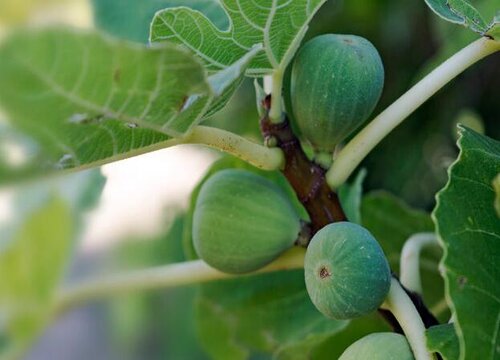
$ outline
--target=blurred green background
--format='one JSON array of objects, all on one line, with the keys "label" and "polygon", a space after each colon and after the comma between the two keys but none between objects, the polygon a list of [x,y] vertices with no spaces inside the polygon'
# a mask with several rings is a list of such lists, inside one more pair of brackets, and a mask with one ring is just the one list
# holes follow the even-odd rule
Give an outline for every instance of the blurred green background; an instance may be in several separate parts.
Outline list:
[{"label": "blurred green background", "polygon": [[[498,109],[498,90],[500,86],[500,57],[493,55],[470,69],[441,91],[385,139],[363,163],[368,172],[364,190],[385,189],[415,207],[426,210],[433,209],[435,194],[446,182],[446,170],[456,156],[456,123],[461,122],[484,131],[489,137],[500,138],[500,117]],[[27,358],[35,359],[206,359],[197,336],[194,305],[196,288],[184,288],[117,298],[108,302],[95,303],[73,313],[48,330]],[[312,22],[307,38],[324,33],[343,33],[364,36],[378,48],[385,65],[386,81],[382,99],[374,114],[380,112],[433,67],[477,37],[460,27],[441,21],[426,6],[423,0],[400,1],[396,0],[329,0]],[[139,42],[147,42],[149,21],[155,12],[165,6],[167,0],[95,0],[88,2],[81,0],[0,0],[0,36],[12,27],[28,23],[63,22],[80,26],[96,26],[116,36]],[[93,275],[127,269],[135,269],[185,260],[182,244],[184,218],[183,210],[166,206],[163,224],[156,235],[123,237],[116,245],[91,254],[77,254],[68,282],[88,274]],[[227,108],[209,120],[209,124],[260,140],[253,84],[250,79],[244,83]],[[500,5],[497,0],[472,1],[488,19]],[[64,338],[73,332],[75,336],[65,344]],[[254,359],[268,357],[257,354]]]}]

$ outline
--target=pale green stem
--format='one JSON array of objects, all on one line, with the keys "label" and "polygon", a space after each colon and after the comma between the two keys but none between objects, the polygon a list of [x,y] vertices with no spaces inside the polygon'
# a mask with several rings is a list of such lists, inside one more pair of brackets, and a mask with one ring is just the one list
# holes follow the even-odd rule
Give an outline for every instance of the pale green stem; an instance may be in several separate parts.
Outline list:
[{"label": "pale green stem", "polygon": [[[201,260],[197,260],[130,272],[101,278],[94,280],[62,290],[57,298],[53,312],[55,317],[83,304],[99,299],[148,290],[169,288],[187,285],[198,284],[216,280],[235,278],[242,275],[234,275],[221,272],[211,267]],[[303,268],[305,251],[301,248],[293,248],[267,266],[253,273],[258,274]]]},{"label": "pale green stem", "polygon": [[284,73],[282,69],[277,69],[273,71],[272,80],[271,103],[271,108],[269,113],[269,117],[272,123],[279,123],[283,121],[282,95],[283,79]]},{"label": "pale green stem", "polygon": [[392,279],[389,293],[385,301],[381,307],[389,311],[394,315],[402,329],[408,341],[416,360],[432,360],[433,356],[427,351],[425,332],[425,327],[419,314],[413,303],[409,297],[396,279]]},{"label": "pale green stem", "polygon": [[179,144],[202,144],[226,152],[246,161],[259,168],[270,171],[280,169],[284,164],[284,156],[282,150],[278,148],[269,148],[263,145],[257,144],[233,133],[223,130],[211,127],[201,126],[196,126],[187,137],[179,140]]},{"label": "pale green stem", "polygon": [[397,100],[370,123],[349,142],[340,152],[327,174],[327,182],[334,190],[344,183],[370,151],[396,127],[426,101],[449,82],[473,64],[485,57],[500,50],[500,42],[485,38],[481,38],[464,48],[447,60],[428,75]]},{"label": "pale green stem", "polygon": [[420,272],[420,254],[423,249],[433,246],[438,246],[436,235],[433,233],[420,233],[412,236],[407,240],[402,250],[400,261],[400,281],[403,286],[410,290],[419,294],[422,294],[422,286]]}]

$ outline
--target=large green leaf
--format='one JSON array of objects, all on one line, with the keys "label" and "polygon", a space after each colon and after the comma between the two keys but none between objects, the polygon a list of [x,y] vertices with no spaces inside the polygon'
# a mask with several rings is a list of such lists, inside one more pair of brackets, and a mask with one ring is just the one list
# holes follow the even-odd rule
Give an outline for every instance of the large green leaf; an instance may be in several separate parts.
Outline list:
[{"label": "large green leaf", "polygon": [[459,158],[449,170],[449,182],[436,198],[438,202],[433,214],[440,240],[445,252],[442,262],[443,274],[445,278],[447,299],[454,311],[456,328],[460,344],[460,358],[497,359],[500,355],[500,279],[500,224],[494,207],[495,193],[492,183],[500,170],[500,142],[478,134],[468,129],[460,127],[461,136],[458,143],[460,150]]},{"label": "large green leaf", "polygon": [[95,22],[97,26],[116,36],[132,40],[147,43],[149,36],[150,24],[156,12],[160,10],[173,7],[184,6],[200,11],[208,17],[217,27],[226,29],[229,24],[228,18],[220,5],[218,0],[119,0],[92,0],[94,11]]},{"label": "large green leaf", "polygon": [[53,28],[40,31],[20,31],[11,36],[0,49],[0,105],[6,111],[11,124],[33,138],[44,161],[38,164],[44,171],[73,168],[81,169],[121,159],[176,144],[171,136],[181,136],[202,119],[206,112],[220,106],[220,101],[226,101],[232,89],[239,83],[250,60],[260,50],[256,48],[222,71],[207,78],[203,65],[186,50],[172,44],[149,47],[115,40],[94,32],[82,32],[61,28]]},{"label": "large green leaf", "polygon": [[17,355],[30,343],[48,320],[50,306],[53,300],[54,289],[58,284],[68,256],[70,241],[73,231],[73,220],[66,202],[56,196],[28,215],[17,229],[13,236],[12,241],[0,244],[0,273],[2,277],[0,284],[0,338],[3,338],[6,345],[3,354],[7,357]]},{"label": "large green leaf", "polygon": [[446,324],[430,327],[426,332],[427,342],[427,346],[430,351],[440,353],[444,360],[455,360],[459,358],[459,344],[455,329],[453,324]]},{"label": "large green leaf", "polygon": [[203,14],[197,11],[184,7],[168,9],[157,13],[152,24],[150,38],[152,42],[168,41],[183,44],[197,54],[210,70],[218,71],[233,63],[244,55],[256,44],[263,44],[265,51],[255,58],[247,72],[250,76],[258,76],[270,74],[273,69],[285,67],[292,58],[302,39],[313,16],[326,0],[221,0],[222,5],[231,21],[228,29],[218,27]]},{"label": "large green leaf", "polygon": [[348,323],[347,321],[335,321],[324,317],[311,303],[304,285],[303,271],[298,270],[261,275],[204,285],[197,301],[197,318],[200,337],[202,344],[211,357],[219,359],[246,359],[259,354],[270,353],[285,359],[295,358],[290,356],[296,350],[305,355],[320,342],[332,334],[342,330]]},{"label": "large green leaf", "polygon": [[[438,15],[442,18],[452,23],[462,25],[481,35],[487,35],[497,39],[499,28],[499,19],[497,14],[489,24],[485,21],[477,9],[467,0],[425,0],[428,6]],[[500,6],[496,9],[500,11]]]},{"label": "large green leaf", "polygon": [[[427,232],[432,232],[434,228],[430,215],[424,211],[413,209],[401,200],[394,196],[386,192],[379,191],[366,195],[363,199],[361,208],[362,220],[362,224],[371,232],[381,245],[393,271],[398,272],[401,251],[407,239],[416,233]],[[441,255],[439,251],[427,250],[423,252],[421,260],[421,267],[423,287],[423,295],[428,305],[432,305],[441,301],[444,295],[443,290],[443,282],[438,270],[438,262]]]}]

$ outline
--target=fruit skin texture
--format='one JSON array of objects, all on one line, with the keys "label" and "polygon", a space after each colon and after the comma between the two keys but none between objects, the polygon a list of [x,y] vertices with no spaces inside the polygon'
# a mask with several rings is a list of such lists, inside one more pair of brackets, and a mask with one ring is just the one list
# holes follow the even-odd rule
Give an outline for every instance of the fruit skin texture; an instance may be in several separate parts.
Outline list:
[{"label": "fruit skin texture", "polygon": [[199,256],[212,267],[224,272],[237,274],[254,271],[271,262],[286,250],[292,247],[298,236],[301,226],[299,216],[292,204],[283,191],[273,183],[267,179],[245,170],[230,169],[218,172],[204,184],[197,199],[193,221],[193,239],[195,248]]},{"label": "fruit skin texture", "polygon": [[360,339],[349,346],[340,357],[339,360],[364,360],[368,359],[373,360],[415,360],[405,336],[394,333],[374,333]]},{"label": "fruit skin texture", "polygon": [[356,130],[369,116],[378,102],[381,95],[384,83],[384,70],[382,61],[375,47],[366,39],[352,35],[327,34],[316,37],[305,44],[298,53],[293,65],[291,85],[291,96],[293,111],[296,123],[304,138],[308,140],[318,153],[322,152],[331,153],[337,145]]},{"label": "fruit skin texture", "polygon": [[305,258],[305,281],[308,293],[313,303],[325,316],[336,319],[350,319],[367,314],[377,309],[385,299],[390,288],[391,274],[387,260],[380,246],[373,236],[364,228],[356,224],[347,222],[339,222],[326,226],[315,234],[307,250]]}]

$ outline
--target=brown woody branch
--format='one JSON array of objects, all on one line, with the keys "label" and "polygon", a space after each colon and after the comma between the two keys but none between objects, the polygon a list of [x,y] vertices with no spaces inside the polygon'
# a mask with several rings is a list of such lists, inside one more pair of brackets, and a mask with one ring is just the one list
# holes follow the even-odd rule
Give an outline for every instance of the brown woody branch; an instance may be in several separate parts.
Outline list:
[{"label": "brown woody branch", "polygon": [[328,224],[340,221],[346,221],[347,219],[341,205],[337,194],[331,190],[326,182],[325,175],[326,171],[319,165],[313,162],[307,157],[302,148],[299,140],[292,131],[290,124],[287,117],[282,123],[272,123],[268,117],[271,101],[269,95],[263,102],[265,114],[260,123],[261,127],[261,131],[266,141],[275,141],[277,146],[282,149],[285,156],[285,166],[282,171],[310,216],[312,231],[312,235]]}]

